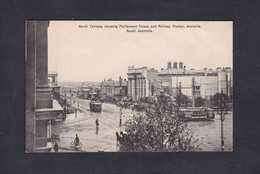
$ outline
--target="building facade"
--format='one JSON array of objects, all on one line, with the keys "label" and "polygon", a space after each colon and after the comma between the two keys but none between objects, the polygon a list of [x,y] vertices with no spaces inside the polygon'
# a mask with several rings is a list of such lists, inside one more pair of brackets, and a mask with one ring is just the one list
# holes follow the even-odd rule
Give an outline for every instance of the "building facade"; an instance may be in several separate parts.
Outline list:
[{"label": "building facade", "polygon": [[101,82],[101,86],[100,86],[102,98],[106,100],[110,100],[112,101],[114,100],[119,101],[121,98],[126,96],[127,94],[127,83],[126,79],[122,80],[120,76],[119,79],[119,81],[115,81],[111,79],[105,80]]},{"label": "building facade", "polygon": [[138,68],[134,68],[134,66],[130,66],[129,68],[128,66],[128,74],[127,72],[128,78],[128,96],[132,98],[135,101],[140,101],[141,97],[142,98],[153,96],[156,94],[157,88],[157,75],[158,71],[153,69],[149,69],[146,67]]},{"label": "building facade", "polygon": [[51,89],[53,99],[57,100],[58,102],[60,99],[60,88],[61,88],[58,84],[58,72],[51,71],[53,72],[48,72],[48,82]]},{"label": "building facade", "polygon": [[215,94],[221,92],[221,90],[230,97],[233,92],[233,73],[230,67],[222,68],[218,68],[214,70],[205,68],[202,70],[197,70],[191,69],[187,71],[186,66],[183,66],[183,62],[179,62],[179,67],[177,62],[167,62],[167,68],[165,69],[162,68],[158,75],[158,89],[171,91],[175,97],[180,89],[183,94],[188,96],[192,99],[194,91],[194,97],[200,97],[208,99]]},{"label": "building facade", "polygon": [[25,152],[46,152],[52,150],[51,135],[51,122],[61,115],[63,110],[57,101],[52,98],[52,93],[48,81],[48,43],[47,38],[48,31],[49,21],[26,21],[26,60],[25,59],[26,65],[26,147]]}]

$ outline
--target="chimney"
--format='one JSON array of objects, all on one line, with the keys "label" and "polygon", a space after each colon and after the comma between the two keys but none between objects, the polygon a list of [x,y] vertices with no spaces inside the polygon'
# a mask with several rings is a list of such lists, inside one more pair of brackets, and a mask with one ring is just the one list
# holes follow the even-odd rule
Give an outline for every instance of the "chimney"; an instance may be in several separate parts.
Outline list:
[{"label": "chimney", "polygon": [[183,69],[183,62],[179,62],[179,68],[182,69]]},{"label": "chimney", "polygon": [[184,66],[184,73],[185,75],[186,66]]},{"label": "chimney", "polygon": [[226,69],[227,71],[231,71],[231,68],[230,67],[226,67]]},{"label": "chimney", "polygon": [[204,75],[207,76],[207,68],[204,68]]},{"label": "chimney", "polygon": [[164,68],[161,68],[161,71],[164,71]]},{"label": "chimney", "polygon": [[171,64],[170,60],[167,64],[167,67],[168,69],[171,68]]},{"label": "chimney", "polygon": [[177,69],[177,63],[176,60],[173,64],[173,68]]}]

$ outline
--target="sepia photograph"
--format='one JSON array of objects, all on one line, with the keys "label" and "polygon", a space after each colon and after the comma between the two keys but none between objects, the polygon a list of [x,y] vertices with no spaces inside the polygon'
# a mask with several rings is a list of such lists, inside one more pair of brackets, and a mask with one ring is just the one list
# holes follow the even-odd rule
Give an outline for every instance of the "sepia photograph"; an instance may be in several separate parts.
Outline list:
[{"label": "sepia photograph", "polygon": [[118,21],[106,20],[102,21],[86,20],[25,20],[25,27],[25,90],[25,103],[26,107],[25,118],[25,153],[74,153],[97,152],[233,152],[233,21]]}]

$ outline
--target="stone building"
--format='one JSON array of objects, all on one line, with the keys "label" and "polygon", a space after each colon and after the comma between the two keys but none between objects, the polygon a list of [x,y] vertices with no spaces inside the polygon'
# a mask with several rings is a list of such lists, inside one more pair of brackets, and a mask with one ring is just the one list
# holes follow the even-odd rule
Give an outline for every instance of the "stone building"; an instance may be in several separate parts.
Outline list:
[{"label": "stone building", "polygon": [[114,94],[115,93],[114,90],[114,81],[111,79],[107,79],[109,80],[103,80],[101,83],[101,90],[102,98],[106,99],[110,98],[108,99],[112,98],[110,99],[113,100]]},{"label": "stone building", "polygon": [[153,96],[156,94],[157,88],[157,75],[158,71],[152,68],[153,69],[149,69],[146,67],[138,68],[134,68],[134,66],[130,66],[129,68],[128,66],[128,71],[127,76],[128,74],[128,96],[132,98],[134,101],[138,101],[142,98]]},{"label": "stone building", "polygon": [[52,120],[56,119],[60,114],[61,116],[63,110],[57,101],[52,98],[51,93],[51,89],[48,82],[48,43],[47,38],[48,31],[49,21],[26,21],[26,44],[25,42],[26,50],[26,54],[25,58],[26,66],[26,147],[25,152],[43,152],[50,151],[52,147],[51,138],[51,124]]},{"label": "stone building", "polygon": [[81,98],[85,99],[89,99],[90,98],[90,94],[91,90],[90,88],[85,88],[81,87],[80,96]]},{"label": "stone building", "polygon": [[111,79],[105,80],[101,82],[101,92],[102,98],[109,101],[113,101],[114,100],[119,101],[121,98],[126,96],[127,94],[127,83],[126,79],[122,80],[120,76],[119,79],[119,81],[115,81]]},{"label": "stone building", "polygon": [[215,94],[220,93],[222,89],[223,92],[229,96],[233,95],[232,94],[233,84],[233,73],[230,67],[222,68],[218,68],[214,70],[205,68],[202,70],[186,69],[186,66],[183,66],[183,62],[179,62],[179,67],[177,62],[168,62],[166,69],[162,68],[158,75],[158,88],[161,90],[167,90],[171,92],[174,96],[181,90],[182,93],[190,97],[194,96],[193,95],[193,89],[195,97],[200,97],[208,99]]},{"label": "stone building", "polygon": [[58,72],[52,71],[48,73],[48,82],[52,92],[52,95],[53,99],[58,100],[59,102],[60,98],[60,88],[61,88],[58,84]]}]

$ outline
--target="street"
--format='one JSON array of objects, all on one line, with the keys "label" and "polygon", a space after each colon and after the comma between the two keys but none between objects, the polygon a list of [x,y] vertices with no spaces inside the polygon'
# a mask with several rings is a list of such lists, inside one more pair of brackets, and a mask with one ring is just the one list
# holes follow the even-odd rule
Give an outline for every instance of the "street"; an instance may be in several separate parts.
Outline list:
[{"label": "street", "polygon": [[[214,121],[206,121],[188,122],[188,127],[192,129],[194,133],[194,137],[199,139],[201,151],[221,151],[221,124],[220,115],[216,114]],[[223,128],[224,136],[225,147],[224,151],[233,151],[233,113],[229,113],[224,116]]]},{"label": "street", "polygon": [[[62,122],[56,122],[52,127],[52,133],[60,136],[60,142],[58,143],[60,148],[59,152],[75,152],[78,150],[71,148],[70,143],[74,141],[76,134],[79,136],[80,141],[83,145],[79,151],[86,152],[96,152],[101,151],[110,152],[114,152],[118,151],[116,144],[116,132],[124,131],[124,127],[119,125],[120,114],[120,109],[116,105],[107,103],[102,103],[102,112],[98,113],[90,112],[89,107],[89,100],[85,100],[73,98],[72,101],[76,101],[72,105],[72,106],[79,109],[76,113],[71,114],[67,114],[66,120]],[[199,139],[201,151],[221,151],[221,147],[220,116],[216,114],[216,117],[214,121],[204,121],[188,122],[187,124],[189,128],[193,129],[194,137]],[[225,151],[233,151],[233,113],[225,115],[224,126],[224,131]],[[128,109],[122,109],[122,125],[129,119],[133,111]],[[99,121],[99,127],[97,131],[95,122],[98,117]]]},{"label": "street", "polygon": [[[77,114],[67,114],[67,119],[63,122],[57,122],[52,128],[52,133],[60,136],[60,142],[58,143],[60,147],[61,152],[63,148],[66,151],[75,151],[75,149],[71,148],[70,143],[75,140],[76,134],[80,137],[79,138],[83,145],[81,151],[94,152],[100,151],[113,152],[117,151],[116,142],[116,132],[124,131],[123,126],[119,127],[120,113],[120,108],[115,105],[106,103],[102,103],[102,113],[96,113],[89,111],[89,100],[76,99],[76,102],[71,106],[78,108],[83,111],[77,111]],[[132,115],[132,111],[128,109],[122,109],[122,125]],[[97,131],[95,122],[98,117],[99,126]],[[77,105],[79,101],[79,106]]]}]

